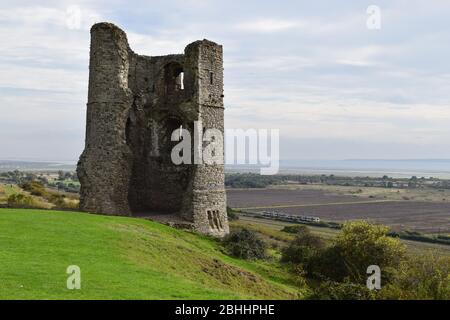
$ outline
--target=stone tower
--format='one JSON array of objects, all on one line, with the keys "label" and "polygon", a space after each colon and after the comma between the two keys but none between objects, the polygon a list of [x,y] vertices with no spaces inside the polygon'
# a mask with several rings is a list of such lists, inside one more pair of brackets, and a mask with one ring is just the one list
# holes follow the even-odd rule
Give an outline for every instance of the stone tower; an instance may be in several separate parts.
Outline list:
[{"label": "stone tower", "polygon": [[[169,215],[189,222],[195,231],[216,236],[223,236],[229,232],[226,208],[226,196],[224,186],[224,164],[174,164],[171,158],[171,151],[178,142],[171,141],[172,132],[179,128],[188,129],[192,136],[202,136],[205,129],[212,128],[224,132],[223,78],[222,46],[207,40],[193,42],[186,47],[184,54],[178,54],[152,57],[135,54],[129,47],[125,32],[111,23],[98,23],[91,28],[90,66],[85,149],[80,158],[77,170],[81,185],[80,210],[96,213],[116,215]],[[195,120],[203,126],[193,129]]]}]

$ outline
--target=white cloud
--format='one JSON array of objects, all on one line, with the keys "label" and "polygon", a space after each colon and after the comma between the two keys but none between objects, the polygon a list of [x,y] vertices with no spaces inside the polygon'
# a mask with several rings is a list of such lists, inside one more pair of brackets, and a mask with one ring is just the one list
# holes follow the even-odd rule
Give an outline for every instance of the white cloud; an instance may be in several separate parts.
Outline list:
[{"label": "white cloud", "polygon": [[178,35],[178,38],[173,39],[173,38],[149,35],[132,32],[127,32],[128,41],[132,50],[139,54],[146,55],[156,56],[161,55],[183,53],[186,45],[194,40],[186,37],[181,34]]},{"label": "white cloud", "polygon": [[266,18],[262,18],[256,20],[243,22],[236,25],[236,29],[241,30],[248,31],[263,32],[276,32],[288,29],[297,28],[304,26],[304,24],[299,21],[287,20]]},{"label": "white cloud", "polygon": [[387,47],[377,46],[372,45],[368,46],[359,47],[348,50],[344,52],[340,52],[336,62],[342,64],[357,66],[373,66],[379,63],[376,59],[378,55],[385,53],[388,49]]}]

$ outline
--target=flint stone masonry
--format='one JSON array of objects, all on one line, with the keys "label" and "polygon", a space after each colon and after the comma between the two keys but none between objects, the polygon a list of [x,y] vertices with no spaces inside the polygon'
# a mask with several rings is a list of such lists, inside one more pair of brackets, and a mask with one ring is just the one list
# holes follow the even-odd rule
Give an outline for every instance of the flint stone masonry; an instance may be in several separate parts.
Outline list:
[{"label": "flint stone masonry", "polygon": [[226,197],[224,185],[224,165],[190,164],[175,165],[171,160],[171,150],[178,142],[171,142],[171,133],[182,126],[194,136],[194,121],[200,121],[205,129],[213,128],[224,132],[223,78],[223,61],[222,46],[207,40],[193,42],[186,47],[184,54],[160,56],[139,56],[130,49],[125,32],[111,23],[98,23],[91,28],[90,66],[85,149],[80,158],[77,169],[81,185],[80,206],[81,210],[94,213],[135,216],[148,214],[163,215],[174,215],[190,223],[193,229],[201,233],[224,237],[229,231],[226,209]]}]

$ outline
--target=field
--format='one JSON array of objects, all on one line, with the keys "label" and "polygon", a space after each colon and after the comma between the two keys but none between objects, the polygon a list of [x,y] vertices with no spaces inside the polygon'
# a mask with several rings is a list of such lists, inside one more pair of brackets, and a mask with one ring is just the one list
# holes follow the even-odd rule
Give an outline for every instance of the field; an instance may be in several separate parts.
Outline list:
[{"label": "field", "polygon": [[[302,291],[292,285],[289,273],[277,262],[270,261],[250,262],[232,258],[224,254],[217,240],[175,229],[153,222],[142,219],[93,215],[84,213],[14,209],[0,209],[0,299],[293,299],[302,297]],[[66,270],[69,265],[78,265],[81,270],[81,290],[69,290],[66,286],[67,277]]]},{"label": "field", "polygon": [[450,234],[450,203],[437,195],[420,191],[416,192],[392,189],[370,188],[355,188],[319,186],[300,186],[278,187],[263,189],[227,189],[228,205],[233,208],[251,212],[259,212],[269,210],[274,210],[290,214],[316,216],[324,220],[340,222],[348,220],[365,219],[390,226],[394,230],[410,230],[428,234],[439,233]]}]

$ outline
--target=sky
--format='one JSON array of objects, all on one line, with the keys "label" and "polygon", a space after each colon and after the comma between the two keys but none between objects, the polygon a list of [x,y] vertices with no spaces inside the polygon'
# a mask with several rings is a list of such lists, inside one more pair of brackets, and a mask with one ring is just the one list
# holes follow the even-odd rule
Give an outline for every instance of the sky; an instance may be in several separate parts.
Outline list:
[{"label": "sky", "polygon": [[[450,2],[443,0],[299,1],[208,1],[204,0],[128,1],[20,1],[0,0],[0,159],[76,161],[84,146],[86,102],[87,98],[90,27],[97,22],[106,21],[114,23],[126,31],[131,48],[139,54],[159,55],[182,53],[187,43],[206,38],[224,45],[225,121],[226,128],[280,129],[281,160],[312,159],[450,159],[450,30],[448,22]],[[371,4],[379,8],[379,28],[373,28],[373,11],[366,11]]]}]

